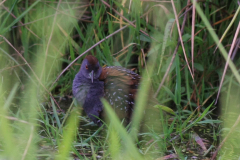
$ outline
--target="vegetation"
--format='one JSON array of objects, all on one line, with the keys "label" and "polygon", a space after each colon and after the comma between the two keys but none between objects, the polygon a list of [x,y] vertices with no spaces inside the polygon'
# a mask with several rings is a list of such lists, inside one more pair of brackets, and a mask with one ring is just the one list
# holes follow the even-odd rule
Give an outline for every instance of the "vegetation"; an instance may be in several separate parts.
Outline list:
[{"label": "vegetation", "polygon": [[[212,0],[200,1],[151,1],[107,1],[51,0],[47,1],[41,0],[14,0],[10,1],[4,0],[0,2],[1,11],[0,42],[0,159],[99,159],[164,159],[174,158],[183,159],[199,158],[239,159],[239,113],[239,89],[240,83],[238,50],[240,41],[238,34],[240,26],[239,19],[240,8],[238,2]],[[80,107],[76,106],[72,100],[71,87],[73,78],[78,71],[82,60],[86,54],[92,54],[96,56],[102,65],[119,65],[129,68],[134,68],[143,77],[138,96],[131,126],[125,129],[107,102],[103,100],[111,123],[99,128],[90,122]],[[155,126],[145,126],[147,130],[139,131],[144,109],[147,104],[147,94],[156,98],[160,104],[151,107],[158,107],[161,118],[152,122]],[[170,113],[166,115],[162,111]]]}]

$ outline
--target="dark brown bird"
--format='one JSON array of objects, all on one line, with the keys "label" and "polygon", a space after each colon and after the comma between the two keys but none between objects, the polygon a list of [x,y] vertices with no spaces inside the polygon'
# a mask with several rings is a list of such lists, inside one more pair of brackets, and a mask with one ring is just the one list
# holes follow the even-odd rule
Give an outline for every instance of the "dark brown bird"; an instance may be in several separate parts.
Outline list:
[{"label": "dark brown bird", "polygon": [[80,70],[76,75],[73,81],[73,86],[72,88],[73,94],[79,104],[83,106],[84,110],[89,117],[93,120],[93,122],[101,126],[102,124],[101,120],[104,118],[104,112],[103,105],[100,99],[103,97],[107,100],[114,109],[116,113],[120,119],[125,119],[127,124],[129,122],[133,111],[134,101],[140,79],[140,76],[134,72],[128,69],[122,67],[116,66],[111,66],[102,68],[99,63],[96,57],[89,55],[83,60]]}]

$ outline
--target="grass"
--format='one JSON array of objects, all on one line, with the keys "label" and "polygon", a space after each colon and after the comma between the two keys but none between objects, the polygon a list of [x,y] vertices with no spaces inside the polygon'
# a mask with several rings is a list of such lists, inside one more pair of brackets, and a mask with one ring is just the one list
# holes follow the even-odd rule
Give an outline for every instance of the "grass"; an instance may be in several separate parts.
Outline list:
[{"label": "grass", "polygon": [[[0,1],[1,12],[0,37],[0,105],[0,159],[7,159],[95,159],[99,158],[104,159],[147,159],[168,158],[190,159],[193,155],[202,159],[207,157],[223,159],[228,158],[235,159],[239,158],[239,142],[237,137],[239,130],[239,61],[237,52],[239,21],[239,5],[235,2],[209,1],[199,2],[193,6],[190,1],[149,2],[145,1],[69,1],[65,0],[59,1]],[[103,100],[107,114],[112,122],[101,128],[94,126],[84,114],[81,108],[72,103],[71,87],[73,78],[78,71],[85,54],[93,54],[98,58],[101,65],[118,65],[128,68],[135,68],[142,77],[142,82],[138,94],[131,127],[127,129],[123,127],[108,103]],[[143,112],[149,103],[146,94],[156,98],[159,104],[157,111],[158,118],[143,126],[141,122],[144,116]],[[169,107],[174,111],[174,115],[165,115]],[[229,69],[224,71],[224,66],[229,66]]]}]

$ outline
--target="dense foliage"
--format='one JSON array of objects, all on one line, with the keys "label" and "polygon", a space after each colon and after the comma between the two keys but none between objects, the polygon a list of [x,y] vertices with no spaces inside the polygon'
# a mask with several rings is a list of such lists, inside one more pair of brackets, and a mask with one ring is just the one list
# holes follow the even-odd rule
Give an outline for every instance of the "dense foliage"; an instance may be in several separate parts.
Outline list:
[{"label": "dense foliage", "polygon": [[[5,159],[65,159],[69,157],[82,158],[101,158],[124,159],[169,158],[189,159],[195,157],[202,159],[206,157],[215,157],[214,152],[220,159],[235,159],[240,157],[237,133],[239,132],[239,90],[240,76],[238,70],[240,63],[238,53],[240,41],[238,37],[239,27],[239,4],[235,1],[197,1],[147,1],[98,1],[60,0],[56,1],[32,0],[25,1],[17,0],[7,1],[0,1],[1,12],[0,37],[0,100],[0,158]],[[83,59],[87,54],[95,55],[99,60],[101,65],[115,65],[133,69],[143,77],[141,87],[136,104],[136,110],[130,128],[126,129],[122,126],[109,105],[104,101],[107,112],[112,123],[100,128],[93,125],[83,114],[81,108],[74,105],[71,90],[73,78],[78,71]],[[152,123],[156,126],[143,131],[138,131],[141,126],[142,113],[147,103],[146,95],[150,95],[157,99],[161,120]]]}]

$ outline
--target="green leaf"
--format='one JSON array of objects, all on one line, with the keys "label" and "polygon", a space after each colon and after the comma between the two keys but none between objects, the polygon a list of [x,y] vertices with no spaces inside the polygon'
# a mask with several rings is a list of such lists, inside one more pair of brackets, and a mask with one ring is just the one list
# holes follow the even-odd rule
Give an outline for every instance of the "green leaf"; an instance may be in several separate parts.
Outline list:
[{"label": "green leaf", "polygon": [[157,104],[159,105],[155,105],[154,108],[158,108],[163,110],[164,111],[173,115],[176,115],[174,111],[170,108],[166,106],[161,105]]},{"label": "green leaf", "polygon": [[210,120],[206,120],[198,122],[198,124],[202,124],[211,123],[222,123],[222,121],[220,120],[214,120],[208,119]]},{"label": "green leaf", "polygon": [[189,34],[185,34],[182,36],[183,42],[184,42],[188,41],[191,37],[191,35]]},{"label": "green leaf", "polygon": [[204,69],[202,65],[203,64],[195,63],[194,63],[194,68],[200,71],[204,71]]},{"label": "green leaf", "polygon": [[146,42],[151,42],[151,40],[148,36],[141,34],[140,36],[140,40]]}]

